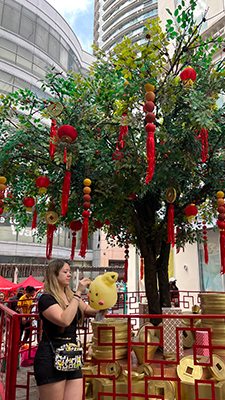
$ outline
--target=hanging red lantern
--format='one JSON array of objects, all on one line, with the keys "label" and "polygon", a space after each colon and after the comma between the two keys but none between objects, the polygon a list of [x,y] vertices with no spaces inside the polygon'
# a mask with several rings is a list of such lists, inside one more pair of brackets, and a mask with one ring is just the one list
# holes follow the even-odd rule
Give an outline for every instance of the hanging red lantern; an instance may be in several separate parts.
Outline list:
[{"label": "hanging red lantern", "polygon": [[77,136],[77,132],[75,128],[69,125],[62,125],[58,130],[58,137],[59,137],[61,141],[65,143],[64,157],[63,161],[66,162],[67,157],[67,153],[66,144],[70,144],[76,140]]},{"label": "hanging red lantern", "polygon": [[26,207],[26,211],[28,212],[32,212],[32,207],[34,206],[35,202],[34,198],[30,197],[26,197],[23,201],[24,206]]},{"label": "hanging red lantern", "polygon": [[154,113],[150,112],[148,112],[145,117],[145,119],[147,123],[151,123],[154,122],[156,117]]},{"label": "hanging red lantern", "polygon": [[47,192],[47,188],[50,184],[50,180],[45,176],[41,176],[36,179],[36,184],[39,188],[39,194],[45,194]]},{"label": "hanging red lantern", "polygon": [[[83,204],[83,208],[85,209],[82,214],[83,218],[84,218],[82,226],[81,242],[81,246],[79,254],[81,257],[85,258],[88,242],[88,237],[89,223],[88,219],[90,215],[90,213],[88,210],[91,206],[91,204],[90,203],[85,201]],[[89,194],[91,191],[92,190],[88,187],[91,185],[91,180],[88,178],[86,178],[83,183],[85,186],[83,190],[83,191],[85,194]]]},{"label": "hanging red lantern", "polygon": [[190,205],[185,208],[185,214],[186,214],[188,218],[188,222],[193,222],[195,219],[196,214],[197,216],[198,211],[197,207],[193,204]]},{"label": "hanging red lantern", "polygon": [[104,224],[106,225],[110,225],[110,221],[107,219],[105,219]]},{"label": "hanging red lantern", "polygon": [[153,102],[151,101],[147,101],[144,106],[145,110],[145,111],[150,112],[152,112],[154,110],[155,106]]},{"label": "hanging red lantern", "polygon": [[193,83],[196,79],[197,74],[196,71],[191,67],[186,67],[181,73],[180,75],[181,81],[185,83],[186,85],[189,80],[191,80]]},{"label": "hanging red lantern", "polygon": [[101,229],[104,225],[105,224],[99,221],[95,221],[94,224],[95,227],[99,229]]},{"label": "hanging red lantern", "polygon": [[2,214],[4,210],[1,208],[0,209],[0,216]]},{"label": "hanging red lantern", "polygon": [[75,128],[69,125],[62,125],[58,130],[58,136],[62,142],[69,143],[71,143],[75,141],[77,137],[77,132]]},{"label": "hanging red lantern", "polygon": [[76,235],[77,231],[78,231],[82,228],[82,224],[81,221],[77,220],[76,221],[72,221],[70,224],[70,229],[73,231],[72,236],[71,253],[70,260],[74,260],[75,251],[76,243]]}]

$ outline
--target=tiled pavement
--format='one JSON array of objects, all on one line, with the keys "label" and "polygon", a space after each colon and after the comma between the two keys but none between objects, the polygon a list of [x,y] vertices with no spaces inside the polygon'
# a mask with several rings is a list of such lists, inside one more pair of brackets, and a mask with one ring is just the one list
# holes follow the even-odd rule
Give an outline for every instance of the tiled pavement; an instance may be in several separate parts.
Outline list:
[{"label": "tiled pavement", "polygon": [[27,388],[16,388],[16,400],[39,400],[38,390],[34,376],[29,374],[29,372],[33,372],[33,366],[29,366],[31,367],[20,367],[18,371],[17,372],[17,385],[27,385],[27,380],[29,375],[29,395],[27,392]]}]

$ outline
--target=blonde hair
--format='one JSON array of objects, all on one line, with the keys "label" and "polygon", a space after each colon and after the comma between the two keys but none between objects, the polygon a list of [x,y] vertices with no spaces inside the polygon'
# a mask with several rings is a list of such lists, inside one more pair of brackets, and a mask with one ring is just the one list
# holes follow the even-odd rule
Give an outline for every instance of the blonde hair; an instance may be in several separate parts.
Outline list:
[{"label": "blonde hair", "polygon": [[[66,261],[58,259],[57,259],[55,260],[54,260],[47,266],[45,276],[43,291],[44,293],[51,294],[56,300],[59,304],[62,309],[65,310],[66,308],[66,304],[64,300],[62,299],[61,294],[59,283],[57,278],[59,274],[59,272],[66,262]],[[71,301],[73,297],[73,293],[71,289],[70,289],[69,286],[65,287],[64,291],[69,302]]]}]

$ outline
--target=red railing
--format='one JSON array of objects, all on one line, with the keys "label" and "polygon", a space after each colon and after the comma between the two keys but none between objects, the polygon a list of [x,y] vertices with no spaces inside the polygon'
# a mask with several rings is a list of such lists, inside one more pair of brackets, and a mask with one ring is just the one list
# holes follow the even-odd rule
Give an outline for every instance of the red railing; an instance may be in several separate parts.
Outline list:
[{"label": "red railing", "polygon": [[[145,304],[145,298],[138,292],[124,293],[124,298],[120,298],[107,317],[107,321],[114,319],[112,324],[103,327],[99,324],[97,338],[95,342],[100,350],[106,351],[110,350],[108,358],[89,359],[88,341],[92,333],[91,321],[88,317],[82,334],[84,346],[84,359],[86,364],[95,366],[95,372],[90,373],[83,372],[83,387],[90,388],[94,379],[95,383],[92,390],[97,390],[94,398],[99,400],[146,399],[172,399],[172,394],[178,400],[209,400],[225,399],[225,386],[217,382],[225,380],[225,342],[215,340],[213,326],[220,325],[225,332],[225,315],[178,314],[152,315],[139,313],[140,304]],[[32,351],[35,347],[40,328],[40,321],[39,316],[36,312],[31,314],[18,314],[0,303],[1,320],[0,325],[1,352],[0,357],[0,393],[2,400],[16,400],[19,389],[24,389],[26,395],[23,399],[29,400],[30,378],[33,374],[32,370],[27,370],[27,379],[21,384],[17,384],[18,360],[26,350],[28,360],[32,361],[33,357]],[[23,342],[20,341],[20,323],[22,317],[33,318],[28,341],[28,349],[22,349]],[[191,292],[179,292],[179,303],[185,310],[189,309],[198,302],[198,294]],[[152,367],[153,377],[147,374],[137,383],[132,380],[138,378],[138,369],[140,365],[140,359],[137,355],[141,348],[141,365],[146,365]],[[168,331],[165,327],[171,325],[175,322],[173,335],[174,354],[166,353]],[[125,341],[117,338],[116,321],[126,321],[127,337]],[[184,372],[192,381],[186,386],[184,378],[177,368],[186,356],[190,357]],[[154,319],[164,323],[156,327],[149,324],[145,326],[142,337],[138,337],[140,321],[148,321]],[[118,380],[114,374],[109,374],[107,367],[110,363],[112,370],[118,362],[123,370],[128,372],[121,373]],[[195,337],[200,333],[207,336],[207,344],[195,342]],[[126,359],[118,357],[119,349],[126,347]],[[195,377],[194,372],[197,368],[204,369],[202,376]],[[187,345],[187,339],[190,333],[193,337],[192,345]],[[204,327],[197,326],[197,320],[204,322]],[[214,368],[213,376],[204,372]],[[216,367],[220,375],[214,379]],[[201,353],[208,354],[202,358]],[[159,340],[156,346],[155,337]],[[120,379],[122,375],[125,380]],[[171,311],[176,312],[175,308]]]}]

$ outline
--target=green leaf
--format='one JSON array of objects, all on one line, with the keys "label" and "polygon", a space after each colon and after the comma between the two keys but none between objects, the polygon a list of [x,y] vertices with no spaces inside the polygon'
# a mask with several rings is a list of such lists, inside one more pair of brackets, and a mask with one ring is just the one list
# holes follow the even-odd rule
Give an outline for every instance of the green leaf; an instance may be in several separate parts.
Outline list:
[{"label": "green leaf", "polygon": [[[171,11],[167,8],[166,10],[172,17],[172,15]],[[167,22],[168,22],[168,21],[167,20]]]},{"label": "green leaf", "polygon": [[177,17],[179,12],[177,8],[174,13],[174,16]]}]

